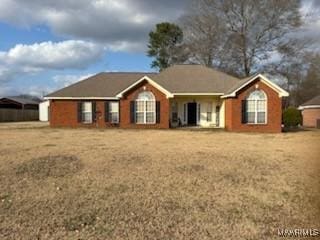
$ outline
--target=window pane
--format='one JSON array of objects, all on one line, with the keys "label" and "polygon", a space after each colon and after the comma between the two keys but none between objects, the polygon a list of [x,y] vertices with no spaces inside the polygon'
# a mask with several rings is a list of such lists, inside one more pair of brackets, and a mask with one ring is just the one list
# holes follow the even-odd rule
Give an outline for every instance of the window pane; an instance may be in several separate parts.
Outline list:
[{"label": "window pane", "polygon": [[255,112],[255,101],[253,100],[248,100],[247,103],[247,112]]},{"label": "window pane", "polygon": [[145,101],[136,101],[136,111],[139,112],[143,112],[145,108]]},{"label": "window pane", "polygon": [[146,115],[146,122],[149,123],[154,123],[155,121],[155,116],[154,112],[147,112]]},{"label": "window pane", "polygon": [[92,122],[92,113],[90,112],[83,112],[82,114],[82,118],[83,122],[90,123]]},{"label": "window pane", "polygon": [[261,100],[257,101],[257,104],[258,112],[265,112],[265,100]]},{"label": "window pane", "polygon": [[212,112],[207,112],[207,122],[211,122],[212,120]]},{"label": "window pane", "polygon": [[137,112],[136,115],[136,122],[139,123],[144,123],[144,112],[139,113],[141,112]]},{"label": "window pane", "polygon": [[255,90],[255,91],[251,93],[247,99],[252,100],[262,100],[266,99],[265,93],[261,90]]},{"label": "window pane", "polygon": [[119,114],[115,112],[116,113],[110,113],[109,116],[111,123],[119,123]]},{"label": "window pane", "polygon": [[110,106],[109,104],[110,108],[109,111],[112,112],[118,112],[119,107],[119,103],[117,102],[110,102]]},{"label": "window pane", "polygon": [[265,123],[265,112],[258,112],[257,115],[258,113],[257,118],[258,123]]},{"label": "window pane", "polygon": [[92,110],[92,103],[90,102],[83,102],[82,105],[82,112],[91,112]]},{"label": "window pane", "polygon": [[147,91],[143,91],[145,92],[141,92],[138,96],[137,99],[142,100],[154,100],[155,98],[152,92]]},{"label": "window pane", "polygon": [[255,113],[253,112],[247,112],[247,122],[250,123],[255,123]]},{"label": "window pane", "polygon": [[150,112],[155,111],[155,102],[153,101],[147,101],[146,104],[146,111]]},{"label": "window pane", "polygon": [[177,122],[178,120],[178,116],[177,112],[172,112],[172,120],[173,122]]}]

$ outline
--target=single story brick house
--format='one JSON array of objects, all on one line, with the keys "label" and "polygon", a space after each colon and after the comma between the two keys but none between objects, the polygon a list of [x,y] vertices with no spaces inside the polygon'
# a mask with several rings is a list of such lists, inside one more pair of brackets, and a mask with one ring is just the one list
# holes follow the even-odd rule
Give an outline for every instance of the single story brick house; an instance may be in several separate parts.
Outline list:
[{"label": "single story brick house", "polygon": [[320,95],[318,95],[306,102],[299,106],[299,110],[303,111],[302,112],[303,122],[303,126],[306,127],[315,127],[320,128]]},{"label": "single story brick house", "polygon": [[201,65],[174,65],[159,73],[148,73],[130,72],[121,73],[117,72],[101,73],[50,94],[44,98],[50,100],[50,126],[55,127],[79,127],[84,126],[106,128],[118,127],[123,128],[157,128],[166,129],[176,127],[191,126],[224,128],[229,131],[268,132],[281,132],[282,104],[282,97],[289,96],[287,92],[260,74],[255,75],[241,80],[229,75]]}]

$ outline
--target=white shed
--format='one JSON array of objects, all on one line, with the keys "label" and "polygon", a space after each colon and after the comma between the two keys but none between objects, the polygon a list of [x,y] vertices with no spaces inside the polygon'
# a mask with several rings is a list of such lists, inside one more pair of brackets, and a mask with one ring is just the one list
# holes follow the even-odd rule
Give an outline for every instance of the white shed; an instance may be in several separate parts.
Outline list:
[{"label": "white shed", "polygon": [[49,110],[50,104],[49,100],[45,100],[47,101],[44,101],[40,103],[39,104],[39,120],[42,121],[49,121]]}]

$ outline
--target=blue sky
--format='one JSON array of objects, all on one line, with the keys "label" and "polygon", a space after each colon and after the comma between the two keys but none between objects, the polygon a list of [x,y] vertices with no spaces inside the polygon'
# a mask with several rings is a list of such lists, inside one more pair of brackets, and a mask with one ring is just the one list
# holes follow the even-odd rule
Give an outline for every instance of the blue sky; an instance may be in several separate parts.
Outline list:
[{"label": "blue sky", "polygon": [[[84,67],[80,69],[72,69],[72,68],[60,70],[45,70],[38,73],[30,74],[20,74],[5,84],[0,91],[0,95],[14,95],[23,93],[40,95],[45,94],[51,91],[69,84],[83,77],[103,71],[155,71],[150,68],[151,60],[144,52],[131,52],[104,50],[102,56],[95,61],[89,63]],[[0,22],[0,32],[5,33],[0,36],[0,51],[6,52],[13,48],[19,44],[30,45],[43,42],[62,42],[71,39],[64,37],[58,36],[51,31],[47,26],[42,25],[27,27],[16,26],[6,23]],[[61,78],[60,82],[56,79]]]},{"label": "blue sky", "polygon": [[[150,71],[151,59],[146,56],[148,34],[154,27],[156,23],[167,21],[174,22],[182,16],[192,0],[65,0],[1,0],[0,13],[0,96],[22,94],[32,94],[40,96],[66,86],[79,80],[102,71]],[[303,0],[303,8],[319,9],[319,0]],[[320,17],[315,21],[309,26],[310,33],[317,33],[320,39]]]},{"label": "blue sky", "polygon": [[45,94],[102,71],[153,71],[150,69],[151,59],[146,54],[148,34],[158,22],[167,21],[174,21],[184,12],[189,0],[165,0],[161,1],[153,0],[54,0],[1,0],[0,9],[0,65],[0,96],[22,94],[29,94],[40,95]]}]

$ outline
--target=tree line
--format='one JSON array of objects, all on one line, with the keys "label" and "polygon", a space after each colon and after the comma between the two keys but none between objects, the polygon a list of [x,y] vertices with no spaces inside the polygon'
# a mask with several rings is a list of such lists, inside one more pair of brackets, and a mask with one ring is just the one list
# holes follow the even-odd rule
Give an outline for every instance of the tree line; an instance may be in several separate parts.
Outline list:
[{"label": "tree line", "polygon": [[301,37],[301,28],[308,19],[300,13],[301,4],[300,0],[194,0],[189,10],[175,23],[165,22],[157,24],[154,30],[149,33],[148,56],[153,57],[152,67],[160,71],[174,64],[181,63],[189,63],[202,64],[225,72],[240,78],[244,78],[259,72],[266,74],[277,80],[280,85],[291,93],[285,104],[297,106],[320,93],[320,55],[314,51],[315,45],[311,38]]}]

